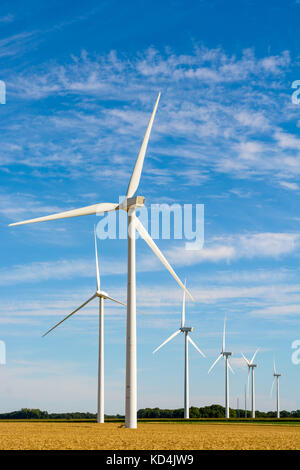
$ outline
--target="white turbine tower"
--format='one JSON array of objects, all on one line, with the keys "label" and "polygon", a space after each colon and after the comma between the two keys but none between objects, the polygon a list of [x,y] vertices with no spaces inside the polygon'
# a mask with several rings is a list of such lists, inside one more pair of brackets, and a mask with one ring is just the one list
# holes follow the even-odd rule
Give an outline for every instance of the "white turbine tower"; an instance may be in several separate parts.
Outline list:
[{"label": "white turbine tower", "polygon": [[144,196],[134,196],[139,186],[146,151],[160,96],[159,93],[133,170],[125,198],[121,204],[117,203],[100,203],[60,213],[10,224],[11,226],[59,219],[93,214],[97,214],[110,211],[123,210],[128,213],[128,269],[127,292],[127,321],[126,344],[126,390],[125,413],[125,423],[126,427],[133,428],[137,428],[137,374],[136,351],[136,253],[135,249],[136,245],[136,229],[177,282],[186,292],[193,301],[193,298],[159,249],[135,214],[136,210],[144,205]]},{"label": "white turbine tower", "polygon": [[96,231],[94,232],[95,242],[95,252],[96,266],[97,288],[96,293],[84,303],[45,333],[44,337],[65,321],[84,307],[90,302],[97,297],[99,298],[99,340],[98,363],[98,387],[97,410],[97,423],[104,423],[104,299],[110,300],[119,304],[126,306],[127,305],[111,297],[105,292],[100,290],[100,276],[98,259],[97,246],[97,242]]},{"label": "white turbine tower", "polygon": [[277,418],[280,418],[280,405],[279,386],[279,377],[281,377],[281,374],[277,373],[276,370],[275,360],[274,359],[273,370],[273,381],[271,389],[271,395],[272,397],[273,388],[276,380],[276,396],[277,414]]},{"label": "white turbine tower", "polygon": [[229,418],[229,377],[228,370],[229,368],[233,374],[234,372],[229,362],[229,358],[232,354],[232,352],[226,352],[225,335],[226,337],[226,317],[224,320],[223,336],[222,345],[222,350],[220,354],[216,360],[212,365],[209,370],[208,373],[212,372],[211,371],[221,358],[223,357],[225,361],[225,416],[228,420]]},{"label": "white turbine tower", "polygon": [[195,329],[193,327],[189,327],[185,326],[185,290],[183,296],[182,310],[181,321],[181,327],[177,330],[166,340],[158,347],[153,351],[153,354],[157,352],[161,348],[174,338],[181,333],[184,333],[185,337],[185,356],[184,379],[184,418],[189,420],[189,362],[188,347],[189,341],[193,345],[196,350],[205,358],[205,355],[198,347],[192,339],[190,338],[189,333]]},{"label": "white turbine tower", "polygon": [[248,367],[248,394],[249,392],[249,384],[250,370],[251,372],[251,402],[252,414],[252,418],[255,418],[255,391],[254,374],[254,370],[257,366],[258,365],[253,363],[253,362],[259,349],[259,347],[255,352],[250,361],[245,357],[243,353],[242,352],[242,356],[246,363]]}]

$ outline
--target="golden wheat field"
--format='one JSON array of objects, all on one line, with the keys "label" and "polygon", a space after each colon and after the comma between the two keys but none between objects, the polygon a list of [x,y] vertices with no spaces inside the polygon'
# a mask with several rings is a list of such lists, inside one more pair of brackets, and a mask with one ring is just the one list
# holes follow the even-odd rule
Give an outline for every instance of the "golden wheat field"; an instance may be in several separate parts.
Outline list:
[{"label": "golden wheat field", "polygon": [[193,424],[177,423],[141,423],[137,430],[126,429],[119,424],[115,423],[98,424],[92,423],[53,423],[31,422],[1,422],[0,427],[0,450],[24,449],[28,450],[47,449],[57,450],[62,449],[91,449],[120,450],[124,449],[133,450],[183,450],[218,449],[300,449],[300,426],[248,424],[215,424],[197,423]]}]

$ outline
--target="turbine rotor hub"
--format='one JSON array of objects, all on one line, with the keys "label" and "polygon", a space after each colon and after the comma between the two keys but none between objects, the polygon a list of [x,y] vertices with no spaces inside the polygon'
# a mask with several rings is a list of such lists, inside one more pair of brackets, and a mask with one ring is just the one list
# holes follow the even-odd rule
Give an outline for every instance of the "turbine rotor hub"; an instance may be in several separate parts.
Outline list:
[{"label": "turbine rotor hub", "polygon": [[138,209],[139,208],[144,206],[145,198],[142,196],[134,196],[136,197],[126,198],[125,198],[123,202],[119,205],[119,209],[121,209],[127,212],[131,209],[134,208]]},{"label": "turbine rotor hub", "polygon": [[108,296],[108,294],[104,291],[98,290],[96,293],[97,296],[101,298],[109,297]]},{"label": "turbine rotor hub", "polygon": [[181,327],[180,329],[181,331],[186,333],[189,332],[193,332],[194,328],[192,327]]}]

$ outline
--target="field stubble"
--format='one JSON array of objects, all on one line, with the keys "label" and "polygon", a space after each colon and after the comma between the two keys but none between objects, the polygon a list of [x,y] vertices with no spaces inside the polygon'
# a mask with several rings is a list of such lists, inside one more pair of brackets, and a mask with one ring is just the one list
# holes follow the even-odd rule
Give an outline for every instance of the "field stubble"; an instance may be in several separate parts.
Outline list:
[{"label": "field stubble", "polygon": [[140,423],[137,430],[126,429],[118,423],[107,423],[103,424],[89,423],[54,423],[32,422],[0,422],[0,450],[20,449],[33,450],[49,449],[56,450],[82,449],[87,450],[120,450],[124,449],[131,450],[179,450],[218,449],[222,450],[231,449],[300,449],[300,426],[249,424],[217,424],[197,423],[193,424],[177,423]]}]

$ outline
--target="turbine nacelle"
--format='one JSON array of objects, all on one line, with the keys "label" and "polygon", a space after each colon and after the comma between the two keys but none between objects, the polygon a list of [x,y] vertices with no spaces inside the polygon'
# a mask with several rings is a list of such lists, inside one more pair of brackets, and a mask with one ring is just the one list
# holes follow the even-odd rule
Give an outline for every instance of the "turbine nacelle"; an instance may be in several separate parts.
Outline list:
[{"label": "turbine nacelle", "polygon": [[182,306],[181,323],[181,327],[178,329],[158,347],[152,352],[155,353],[166,344],[182,332],[185,334],[186,347],[186,351],[187,349],[188,343],[191,343],[194,348],[204,357],[205,357],[205,355],[198,347],[188,334],[189,333],[194,331],[194,328],[192,327],[185,326],[185,292],[189,292],[186,289],[186,281],[184,285],[183,299]]},{"label": "turbine nacelle", "polygon": [[145,202],[145,197],[141,196],[134,196],[136,197],[125,198],[119,206],[118,208],[127,212],[131,209],[137,209],[143,207]]},{"label": "turbine nacelle", "polygon": [[97,290],[96,295],[97,297],[102,298],[107,298],[109,297],[108,293],[104,292],[106,291]]},{"label": "turbine nacelle", "polygon": [[231,355],[232,357],[232,352],[229,352],[225,350],[226,341],[226,316],[224,319],[223,335],[222,340],[222,350],[217,358],[208,371],[209,374],[211,371],[219,361],[220,361],[223,357],[226,362],[226,367],[228,366],[232,373],[234,373],[233,369],[232,368],[228,359]]},{"label": "turbine nacelle", "polygon": [[221,354],[226,357],[232,356],[232,352],[222,352],[219,354]]},{"label": "turbine nacelle", "polygon": [[180,331],[181,331],[185,333],[192,332],[194,331],[194,328],[192,327],[184,327],[186,326],[182,327],[181,326]]}]

